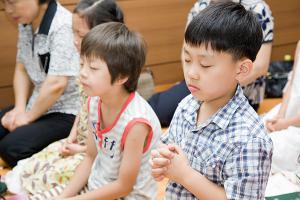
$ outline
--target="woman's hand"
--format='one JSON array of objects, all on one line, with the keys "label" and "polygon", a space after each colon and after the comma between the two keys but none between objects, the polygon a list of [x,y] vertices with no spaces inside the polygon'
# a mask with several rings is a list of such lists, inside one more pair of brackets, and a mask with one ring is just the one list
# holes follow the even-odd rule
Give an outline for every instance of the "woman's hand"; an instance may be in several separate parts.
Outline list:
[{"label": "woman's hand", "polygon": [[15,108],[5,114],[2,118],[1,120],[1,124],[7,129],[11,132],[12,131],[16,128],[16,120],[17,122],[16,118],[21,115],[25,114],[25,110],[22,110],[20,109]]},{"label": "woman's hand", "polygon": [[289,124],[287,120],[283,118],[276,118],[268,120],[267,119],[266,125],[267,129],[271,132],[278,131],[288,128]]},{"label": "woman's hand", "polygon": [[27,113],[22,113],[18,115],[17,115],[14,123],[12,127],[13,131],[14,130],[19,127],[30,124],[31,122],[29,117]]}]

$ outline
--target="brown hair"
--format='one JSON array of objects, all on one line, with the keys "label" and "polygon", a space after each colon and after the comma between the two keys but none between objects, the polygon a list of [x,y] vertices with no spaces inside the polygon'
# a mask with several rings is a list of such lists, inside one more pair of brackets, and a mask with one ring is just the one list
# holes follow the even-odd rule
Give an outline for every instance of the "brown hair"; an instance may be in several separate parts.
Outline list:
[{"label": "brown hair", "polygon": [[128,92],[132,92],[136,90],[138,80],[141,70],[145,63],[146,55],[146,46],[144,41],[141,35],[128,29],[125,24],[117,22],[109,22],[97,26],[92,29],[84,38],[82,42],[81,52],[81,56],[88,59],[95,58],[99,58],[107,63],[109,72],[111,76],[111,84],[118,78],[123,77],[128,77],[127,82],[123,85]]},{"label": "brown hair", "polygon": [[124,16],[122,11],[115,1],[113,0],[81,0],[77,5],[74,10],[73,12],[78,14],[85,18],[86,21],[89,28],[91,29],[95,26],[103,23],[110,22],[124,22]]}]

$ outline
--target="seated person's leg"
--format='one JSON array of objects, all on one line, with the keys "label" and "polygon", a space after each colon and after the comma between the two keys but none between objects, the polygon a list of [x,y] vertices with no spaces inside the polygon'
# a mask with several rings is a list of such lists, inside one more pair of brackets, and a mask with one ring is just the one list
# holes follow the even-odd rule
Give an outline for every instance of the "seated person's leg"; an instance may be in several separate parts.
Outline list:
[{"label": "seated person's leg", "polygon": [[47,146],[51,143],[60,139],[67,137],[72,127],[75,117],[74,115],[58,113],[53,113],[44,116],[32,123],[18,128],[9,134],[3,139],[0,142],[0,154],[1,158],[5,161],[12,167],[16,165],[19,160],[27,158],[38,152]]},{"label": "seated person's leg", "polygon": [[14,107],[12,106],[10,106],[6,108],[2,110],[1,109],[0,116],[0,140],[2,140],[9,132],[5,127],[4,128],[1,122],[3,116]]}]

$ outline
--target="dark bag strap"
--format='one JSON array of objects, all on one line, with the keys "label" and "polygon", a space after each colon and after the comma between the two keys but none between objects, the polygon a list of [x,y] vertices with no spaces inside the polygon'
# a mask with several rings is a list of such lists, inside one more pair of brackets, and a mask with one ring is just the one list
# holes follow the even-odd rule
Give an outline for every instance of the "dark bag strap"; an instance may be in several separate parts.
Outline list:
[{"label": "dark bag strap", "polygon": [[[57,4],[56,0],[50,0],[46,11],[44,15],[39,29],[38,34],[48,35],[54,17],[57,10]],[[48,73],[50,61],[50,54],[49,52],[41,55],[39,55],[41,68],[45,71],[46,75]]]}]

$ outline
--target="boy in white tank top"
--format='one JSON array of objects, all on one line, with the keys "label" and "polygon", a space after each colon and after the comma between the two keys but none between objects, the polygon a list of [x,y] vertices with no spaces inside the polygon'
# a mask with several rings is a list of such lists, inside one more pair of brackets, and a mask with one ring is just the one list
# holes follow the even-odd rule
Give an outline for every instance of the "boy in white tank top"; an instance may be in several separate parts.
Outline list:
[{"label": "boy in white tank top", "polygon": [[[144,99],[135,91],[137,86],[137,81],[142,68],[145,62],[145,45],[143,40],[140,35],[129,30],[123,23],[112,22],[97,26],[91,30],[83,40],[81,51],[81,65],[80,80],[87,95],[90,96],[88,101],[89,121],[89,132],[87,142],[87,155],[76,171],[68,186],[64,190],[60,196],[61,198],[80,199],[132,199],[136,200],[143,199],[156,199],[157,190],[155,180],[150,176],[151,171],[148,162],[151,150],[157,147],[161,131],[160,123],[154,112]],[[88,192],[79,196],[75,196],[87,185]]]}]

